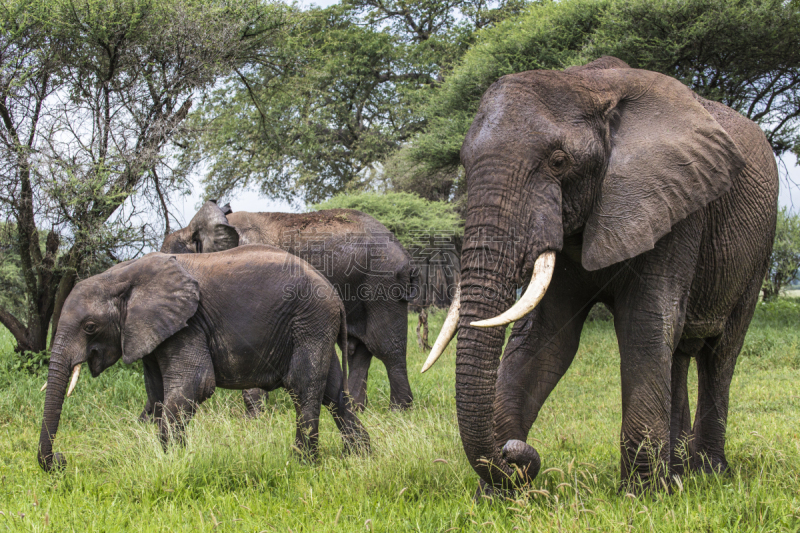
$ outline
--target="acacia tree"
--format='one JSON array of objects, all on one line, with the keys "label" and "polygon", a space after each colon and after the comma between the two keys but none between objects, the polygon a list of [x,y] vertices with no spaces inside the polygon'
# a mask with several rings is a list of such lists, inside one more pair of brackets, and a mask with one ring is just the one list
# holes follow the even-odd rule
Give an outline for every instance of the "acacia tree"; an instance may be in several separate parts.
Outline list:
[{"label": "acacia tree", "polygon": [[[14,334],[18,350],[44,351],[50,322],[55,335],[61,306],[76,280],[98,268],[140,251],[147,236],[137,205],[160,205],[168,225],[168,195],[183,185],[189,166],[174,165],[172,142],[186,131],[185,119],[197,92],[240,63],[254,48],[267,46],[271,33],[281,26],[284,8],[248,0],[199,2],[188,0],[32,0],[17,0],[4,4],[0,13],[0,119],[1,181],[0,214],[16,226],[16,243],[25,289],[25,307],[20,314],[0,306],[0,322]],[[46,228],[46,237],[40,238],[41,228]]]},{"label": "acacia tree", "polygon": [[652,70],[676,77],[703,96],[725,103],[761,125],[777,156],[793,147],[798,150],[798,119],[800,115],[800,3],[781,0],[687,0],[679,2],[665,2],[658,0],[563,0],[531,4],[520,17],[501,22],[494,28],[484,31],[425,106],[426,127],[424,132],[411,141],[404,156],[435,181],[441,170],[458,168],[460,147],[482,95],[494,81],[506,74],[535,69],[560,69],[588,62],[604,55],[616,56],[634,67]]},{"label": "acacia tree", "polygon": [[380,170],[379,162],[421,130],[426,120],[419,107],[452,64],[466,50],[475,30],[517,10],[525,1],[465,0],[366,1],[354,0],[328,8],[294,12],[294,30],[284,43],[281,61],[255,61],[237,72],[193,115],[198,124],[207,124],[206,133],[183,156],[192,159],[204,157],[209,165],[205,183],[207,196],[223,197],[233,189],[254,186],[270,197],[316,203],[338,192],[364,189]]}]

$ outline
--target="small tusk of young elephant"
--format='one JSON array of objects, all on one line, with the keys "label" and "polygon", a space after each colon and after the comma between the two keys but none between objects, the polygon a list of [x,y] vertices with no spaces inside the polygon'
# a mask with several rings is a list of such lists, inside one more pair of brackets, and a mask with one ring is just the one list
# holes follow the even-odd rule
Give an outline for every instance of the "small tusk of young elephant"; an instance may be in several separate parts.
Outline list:
[{"label": "small tusk of young elephant", "polygon": [[43,392],[47,387],[47,381],[45,381],[44,385],[40,388],[40,392]]},{"label": "small tusk of young elephant", "polygon": [[81,368],[81,364],[77,364],[73,369],[71,380],[67,393],[67,398],[71,395],[78,381],[79,376]]},{"label": "small tusk of young elephant", "polygon": [[421,370],[421,374],[425,372],[437,361],[455,334],[457,329],[460,311],[460,287],[456,287],[456,291],[445,321],[434,345],[428,357]]},{"label": "small tusk of young elephant", "polygon": [[544,296],[553,275],[555,263],[555,251],[547,251],[539,256],[535,262],[531,281],[526,291],[518,301],[510,309],[498,316],[490,319],[473,322],[469,325],[475,327],[491,327],[505,325],[520,319],[535,308]]}]

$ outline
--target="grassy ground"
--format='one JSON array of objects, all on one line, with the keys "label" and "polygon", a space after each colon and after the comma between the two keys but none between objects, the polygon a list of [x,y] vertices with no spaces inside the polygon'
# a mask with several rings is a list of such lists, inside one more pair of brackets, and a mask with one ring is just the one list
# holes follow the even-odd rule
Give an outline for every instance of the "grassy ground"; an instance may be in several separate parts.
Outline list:
[{"label": "grassy ground", "polygon": [[[454,400],[454,345],[449,348],[436,367],[424,375],[417,373],[425,356],[417,349],[411,319],[409,326],[409,370],[417,407],[409,413],[388,412],[388,384],[383,366],[375,362],[369,384],[370,404],[362,419],[372,435],[373,451],[369,457],[341,457],[342,444],[329,415],[323,412],[320,461],[315,465],[300,464],[291,453],[294,412],[284,391],[274,393],[263,418],[246,421],[238,392],[219,390],[189,425],[188,446],[162,453],[153,427],[135,421],[145,399],[140,367],[118,364],[95,380],[85,374],[73,396],[66,401],[55,449],[65,453],[70,464],[64,473],[43,474],[35,460],[44,396],[37,391],[46,377],[10,369],[12,342],[7,332],[0,333],[0,530],[27,531],[344,531],[587,531],[798,531],[800,527],[800,441],[797,417],[800,407],[800,302],[785,300],[760,307],[739,362],[733,384],[727,450],[731,468],[726,475],[687,475],[673,495],[661,494],[637,498],[618,494],[620,401],[618,354],[611,322],[588,323],[575,363],[549,399],[529,437],[543,457],[543,469],[527,497],[491,503],[473,503],[477,479],[465,460],[457,430]],[[433,332],[437,332],[444,315],[432,317]]]}]

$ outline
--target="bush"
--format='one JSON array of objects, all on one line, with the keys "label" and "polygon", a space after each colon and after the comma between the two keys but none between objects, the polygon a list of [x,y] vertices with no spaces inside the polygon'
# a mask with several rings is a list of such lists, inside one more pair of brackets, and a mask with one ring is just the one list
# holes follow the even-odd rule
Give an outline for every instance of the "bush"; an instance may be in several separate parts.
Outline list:
[{"label": "bush", "polygon": [[780,295],[781,291],[789,287],[790,283],[796,278],[800,269],[800,216],[791,213],[785,206],[779,210],[777,218],[776,231],[773,248],[768,268],[762,287],[763,298],[768,301],[775,299]]},{"label": "bush", "polygon": [[339,194],[324,202],[311,206],[312,210],[332,209],[337,208],[354,209],[373,216],[389,229],[404,246],[408,247],[419,244],[420,240],[426,240],[434,233],[447,235],[457,239],[463,234],[463,223],[451,204],[443,202],[426,200],[412,193],[398,192],[390,192],[383,194],[365,192],[352,194]]}]

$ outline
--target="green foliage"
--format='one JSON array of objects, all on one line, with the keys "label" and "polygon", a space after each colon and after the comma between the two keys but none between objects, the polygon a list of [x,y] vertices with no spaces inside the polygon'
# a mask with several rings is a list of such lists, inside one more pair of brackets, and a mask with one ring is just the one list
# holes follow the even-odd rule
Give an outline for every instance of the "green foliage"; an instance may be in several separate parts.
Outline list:
[{"label": "green foliage", "polygon": [[24,372],[35,375],[45,375],[47,371],[50,359],[50,351],[32,352],[25,351],[20,353],[15,353],[13,358],[4,358],[2,362],[4,368],[0,372],[1,373],[12,374],[20,372]]},{"label": "green foliage", "polygon": [[793,327],[800,324],[800,298],[788,298],[781,297],[768,301],[760,301],[756,307],[753,320],[755,324],[759,326],[767,326],[775,328],[788,327]]},{"label": "green foliage", "polygon": [[521,9],[526,0],[514,0],[499,3],[482,0],[420,0],[396,2],[353,0],[326,9],[294,10],[290,19],[291,30],[284,32],[276,57],[265,60],[257,58],[225,81],[193,116],[194,123],[205,128],[205,133],[191,142],[181,156],[186,160],[207,159],[211,167],[204,181],[207,196],[221,198],[236,188],[257,187],[267,196],[316,203],[342,191],[366,189],[380,169],[376,166],[421,129],[426,117],[418,111],[445,73],[466,50],[477,28],[489,26]]},{"label": "green foliage", "polygon": [[774,245],[767,272],[762,287],[764,300],[776,299],[792,280],[796,279],[800,268],[800,215],[791,213],[787,207],[782,207],[778,212]]},{"label": "green foliage", "polygon": [[212,162],[205,183],[207,195],[219,197],[237,187],[258,186],[266,195],[292,200],[298,197],[309,202],[321,201],[356,181],[377,161],[418,129],[419,117],[411,113],[417,90],[431,79],[429,68],[409,64],[404,45],[391,34],[358,24],[349,13],[337,6],[324,10],[316,9],[292,14],[292,31],[284,35],[279,58],[240,70],[209,97],[194,118],[194,124],[206,124],[210,126],[183,158],[193,158],[201,154]]},{"label": "green foliage", "polygon": [[777,154],[796,145],[800,94],[800,10],[797,5],[778,0],[688,0],[677,2],[654,0],[566,0],[532,5],[519,17],[510,19],[480,33],[477,40],[425,107],[428,128],[412,142],[411,157],[431,172],[456,167],[461,144],[476,111],[481,95],[502,75],[534,69],[560,69],[585,63],[604,55],[614,55],[634,67],[658,71],[678,78],[705,97],[726,103],[761,124]]},{"label": "green foliage", "polygon": [[256,0],[213,0],[199,3],[192,0],[10,0],[0,13],[0,218],[14,222],[15,266],[24,278],[25,309],[11,311],[0,302],[0,322],[11,330],[21,351],[44,351],[49,328],[55,329],[61,306],[75,281],[117,261],[141,253],[160,231],[143,221],[145,211],[157,206],[169,231],[169,196],[182,190],[191,167],[175,161],[176,139],[187,134],[186,117],[199,90],[209,87],[256,51],[268,47],[272,34],[281,24],[285,7]]},{"label": "green foliage", "polygon": [[[575,360],[544,406],[528,439],[542,455],[543,469],[527,493],[493,503],[472,500],[479,481],[463,455],[455,413],[455,343],[448,347],[438,363],[423,375],[416,372],[427,356],[416,347],[413,314],[409,321],[409,368],[416,408],[405,413],[388,410],[389,385],[383,364],[372,365],[368,389],[371,401],[361,418],[373,438],[369,457],[341,456],[342,441],[328,412],[320,415],[320,461],[316,464],[301,464],[291,451],[295,415],[290,396],[281,390],[271,394],[266,413],[257,420],[244,419],[240,392],[219,389],[188,425],[187,445],[161,452],[155,427],[135,422],[145,399],[140,365],[115,365],[93,380],[85,370],[73,395],[65,401],[56,447],[70,461],[65,472],[44,475],[35,459],[44,400],[44,373],[0,372],[0,477],[4,476],[0,499],[0,525],[13,531],[60,530],[101,531],[250,531],[379,532],[412,531],[435,532],[587,531],[798,531],[800,523],[797,495],[800,490],[800,440],[797,436],[797,383],[800,376],[800,332],[795,323],[774,323],[771,317],[786,300],[759,307],[749,333],[733,379],[726,447],[730,468],[725,475],[686,474],[672,492],[636,497],[619,494],[619,424],[621,413],[618,352],[612,323],[599,321],[586,325]],[[14,342],[0,329],[0,361],[8,356]],[[437,335],[446,312],[430,313],[431,335]],[[690,374],[690,404],[696,406],[696,370],[693,362]]]},{"label": "green foliage", "polygon": [[0,223],[0,308],[4,308],[14,314],[21,314],[25,307],[25,282],[20,265],[19,249],[16,243],[16,228],[14,224]]},{"label": "green foliage", "polygon": [[419,243],[422,237],[426,242],[433,233],[443,234],[457,238],[463,234],[463,222],[450,203],[426,200],[412,193],[400,192],[389,192],[382,194],[364,192],[366,193],[343,194],[337,195],[326,201],[310,207],[314,210],[342,208],[359,210],[376,218],[392,232],[404,246],[408,247]]}]

